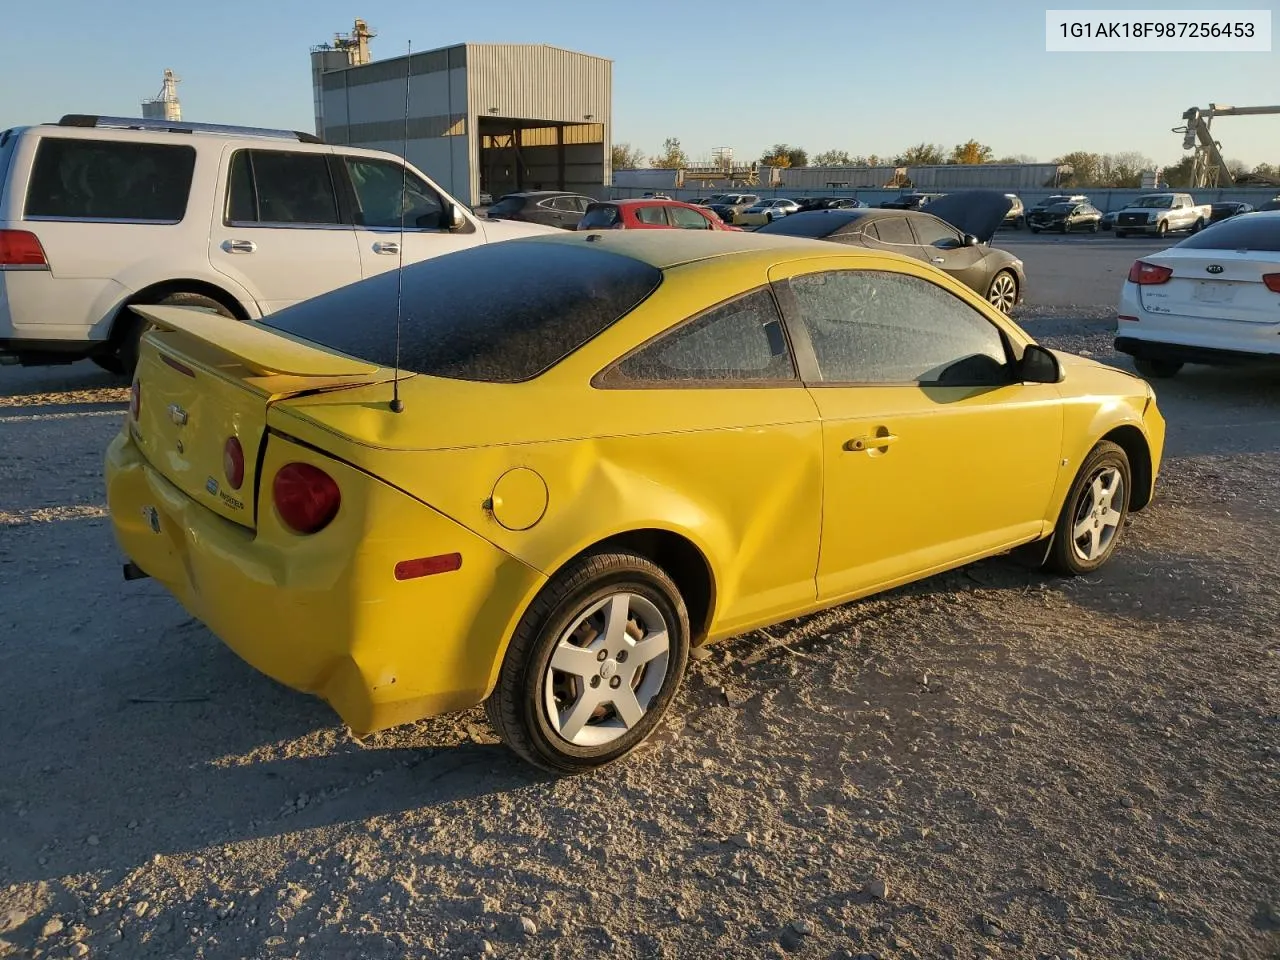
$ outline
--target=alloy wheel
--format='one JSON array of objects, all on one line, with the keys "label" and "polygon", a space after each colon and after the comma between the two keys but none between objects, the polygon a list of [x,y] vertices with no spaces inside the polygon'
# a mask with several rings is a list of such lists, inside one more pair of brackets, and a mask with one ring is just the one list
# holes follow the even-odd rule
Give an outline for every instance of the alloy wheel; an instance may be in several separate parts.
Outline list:
[{"label": "alloy wheel", "polygon": [[1124,480],[1120,470],[1113,466],[1105,466],[1098,471],[1083,489],[1074,513],[1071,531],[1073,551],[1078,559],[1091,563],[1108,552],[1119,531],[1122,515],[1116,505],[1125,503]]},{"label": "alloy wheel", "polygon": [[989,289],[987,298],[989,302],[1003,313],[1009,313],[1012,309],[1016,300],[1017,290],[1016,281],[1005,271],[996,276]]},{"label": "alloy wheel", "polygon": [[619,592],[598,600],[578,613],[557,641],[543,679],[543,708],[550,726],[559,737],[577,746],[594,747],[612,742],[640,723],[665,684],[670,660],[670,641],[667,623],[654,603],[635,593]]}]

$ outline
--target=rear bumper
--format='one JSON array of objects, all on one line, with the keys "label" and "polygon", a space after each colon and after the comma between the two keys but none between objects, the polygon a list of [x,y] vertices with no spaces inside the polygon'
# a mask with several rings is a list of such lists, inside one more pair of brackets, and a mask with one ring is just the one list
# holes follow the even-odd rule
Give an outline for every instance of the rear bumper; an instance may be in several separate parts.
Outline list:
[{"label": "rear bumper", "polygon": [[1115,338],[1114,349],[1137,359],[1152,360],[1165,360],[1188,363],[1198,363],[1210,365],[1233,365],[1280,362],[1280,349],[1269,353],[1245,351],[1157,341],[1122,336]]},{"label": "rear bumper", "polygon": [[[320,534],[304,538],[285,531],[269,505],[261,504],[256,532],[220,517],[173,486],[147,463],[126,431],[111,443],[106,458],[107,496],[116,540],[130,560],[169,590],[185,608],[250,665],[283,684],[324,698],[357,735],[473,705],[486,697],[517,616],[545,578],[433,509],[361,472],[272,436],[264,460],[264,476],[272,476],[286,460],[311,460],[336,479],[345,497],[337,519]],[[402,582],[393,577],[397,561],[456,551],[464,556],[461,570]]]}]

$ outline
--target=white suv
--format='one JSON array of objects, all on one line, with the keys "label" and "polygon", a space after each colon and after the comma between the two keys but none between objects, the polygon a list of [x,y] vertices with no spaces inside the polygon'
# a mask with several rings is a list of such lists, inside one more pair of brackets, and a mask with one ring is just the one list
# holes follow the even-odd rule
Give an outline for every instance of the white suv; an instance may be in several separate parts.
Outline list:
[{"label": "white suv", "polygon": [[253,320],[319,294],[397,267],[478,244],[555,231],[553,227],[478,219],[417,170],[390,153],[325,144],[310,134],[205,124],[69,115],[57,123],[0,131],[0,362],[35,364],[64,363],[87,357],[116,372],[132,372],[141,324],[128,305],[168,303],[201,306],[239,320]]}]

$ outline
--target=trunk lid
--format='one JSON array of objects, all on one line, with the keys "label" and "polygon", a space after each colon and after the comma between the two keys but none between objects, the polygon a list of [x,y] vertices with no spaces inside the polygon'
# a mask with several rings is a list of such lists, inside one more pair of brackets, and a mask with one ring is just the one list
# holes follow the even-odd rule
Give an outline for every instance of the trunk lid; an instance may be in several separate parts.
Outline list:
[{"label": "trunk lid", "polygon": [[1230,322],[1265,324],[1280,324],[1280,295],[1268,289],[1262,280],[1263,274],[1280,273],[1280,253],[1174,248],[1143,260],[1173,269],[1172,277],[1163,284],[1139,286],[1142,305],[1148,312]]},{"label": "trunk lid", "polygon": [[[339,355],[247,323],[232,321],[199,308],[142,306],[132,308],[156,326],[147,335],[135,375],[136,407],[129,420],[131,434],[150,465],[188,496],[225,518],[251,529],[256,525],[259,455],[265,440],[268,408],[278,400],[302,394],[348,388],[388,380],[392,374],[376,365]],[[238,485],[227,461],[227,445],[234,437],[242,452],[243,474]]]}]

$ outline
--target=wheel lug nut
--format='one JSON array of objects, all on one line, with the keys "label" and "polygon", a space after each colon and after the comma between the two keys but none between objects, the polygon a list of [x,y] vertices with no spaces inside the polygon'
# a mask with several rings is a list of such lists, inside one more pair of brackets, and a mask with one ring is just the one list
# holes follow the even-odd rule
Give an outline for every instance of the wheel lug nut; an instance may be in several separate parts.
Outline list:
[{"label": "wheel lug nut", "polygon": [[597,655],[597,660],[601,662],[607,659],[608,655],[608,651],[605,649],[601,649]]},{"label": "wheel lug nut", "polygon": [[621,678],[616,675],[610,679],[610,687],[617,689],[621,684]]},{"label": "wheel lug nut", "polygon": [[615,658],[618,663],[622,663],[626,661],[627,657],[627,652],[624,650],[622,650],[617,653]]},{"label": "wheel lug nut", "polygon": [[592,676],[590,679],[590,687],[594,688],[598,687],[600,683],[600,676]]}]

